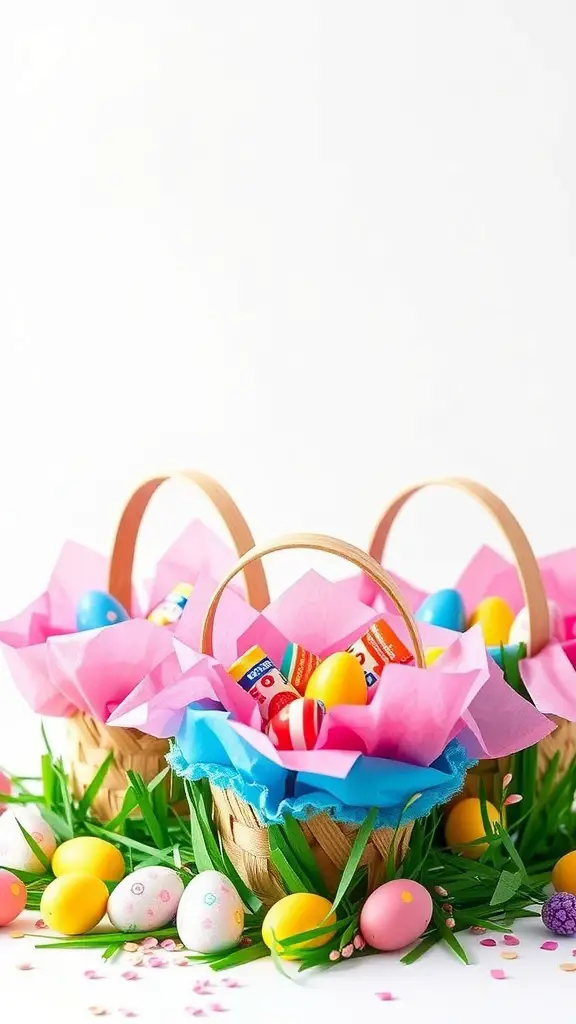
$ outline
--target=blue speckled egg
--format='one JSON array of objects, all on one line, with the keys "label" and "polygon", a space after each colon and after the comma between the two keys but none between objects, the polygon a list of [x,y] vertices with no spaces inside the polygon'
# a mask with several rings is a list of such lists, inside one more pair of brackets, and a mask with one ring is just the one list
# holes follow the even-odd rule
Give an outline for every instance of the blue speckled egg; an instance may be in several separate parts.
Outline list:
[{"label": "blue speckled egg", "polygon": [[457,590],[446,588],[438,591],[428,596],[419,608],[415,615],[416,620],[437,626],[460,632],[464,631],[466,618],[462,597]]},{"label": "blue speckled egg", "polygon": [[124,621],[131,618],[121,604],[107,592],[91,590],[82,596],[77,606],[76,615],[76,625],[77,631],[83,631],[111,625]]}]

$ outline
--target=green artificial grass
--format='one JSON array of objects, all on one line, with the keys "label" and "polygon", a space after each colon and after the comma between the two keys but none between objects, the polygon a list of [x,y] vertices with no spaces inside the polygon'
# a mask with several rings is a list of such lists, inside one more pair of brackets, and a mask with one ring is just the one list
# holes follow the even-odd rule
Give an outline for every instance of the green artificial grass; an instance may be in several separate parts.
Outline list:
[{"label": "green artificial grass", "polygon": [[[570,802],[576,779],[576,761],[563,779],[557,778],[557,764],[551,764],[538,795],[534,784],[535,756],[529,751],[517,757],[513,790],[518,791],[517,779],[522,783],[524,801],[509,808],[509,828],[497,825],[493,832],[488,820],[484,793],[481,798],[486,835],[483,855],[476,861],[443,848],[443,817],[438,810],[414,824],[408,853],[400,867],[395,861],[396,834],[386,863],[385,880],[401,877],[417,880],[429,890],[434,902],[434,914],[428,930],[417,945],[403,957],[404,964],[411,964],[438,943],[444,942],[463,963],[469,962],[457,935],[475,926],[506,932],[517,919],[537,915],[555,858],[571,847],[575,828]],[[235,885],[247,909],[244,934],[239,947],[218,955],[190,956],[191,961],[207,964],[216,972],[271,955],[260,936],[265,910],[237,873],[224,850],[214,824],[210,788],[206,780],[184,783],[190,818],[182,818],[172,810],[165,783],[168,767],[147,785],[137,773],[129,772],[123,808],[113,821],[103,824],[94,819],[91,809],[112,760],[108,757],[80,801],[72,797],[63,761],[54,757],[48,746],[39,777],[32,779],[12,777],[13,795],[5,799],[12,804],[36,803],[60,841],[83,835],[100,836],[119,848],[127,861],[127,871],[158,863],[174,868],[186,882],[201,870],[214,869],[224,873]],[[360,912],[367,895],[366,869],[360,863],[377,812],[372,810],[357,833],[332,904],[338,921],[281,941],[281,951],[300,960],[299,970],[336,966],[341,955],[361,957],[377,954],[370,947],[357,948]],[[283,824],[269,827],[271,858],[287,893],[308,892],[327,895],[319,869],[296,821],[288,816]],[[107,960],[127,943],[144,937],[144,933],[110,931],[40,942],[38,948],[101,948]],[[47,869],[41,876],[17,872],[28,887],[28,908],[38,911],[42,894],[54,875]],[[302,948],[309,939],[332,932],[331,940],[319,948]],[[178,938],[172,926],[153,933],[159,938]],[[39,856],[34,839],[22,830],[32,850]],[[284,971],[277,953],[272,954],[273,962]],[[32,793],[29,783],[38,787],[39,795]]]}]

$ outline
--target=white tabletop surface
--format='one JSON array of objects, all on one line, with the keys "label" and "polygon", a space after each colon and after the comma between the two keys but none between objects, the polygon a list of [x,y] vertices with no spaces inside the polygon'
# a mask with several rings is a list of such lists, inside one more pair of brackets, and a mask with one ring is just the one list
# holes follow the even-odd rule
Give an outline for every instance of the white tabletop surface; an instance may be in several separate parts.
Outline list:
[{"label": "white tabletop surface", "polygon": [[[461,1020],[469,1024],[489,1020],[497,1024],[515,1017],[517,1024],[541,1024],[553,1002],[572,1006],[576,995],[576,974],[563,971],[559,965],[574,962],[575,939],[559,939],[558,949],[547,952],[539,947],[552,937],[537,920],[520,923],[514,933],[520,940],[515,961],[502,959],[501,952],[512,949],[503,945],[499,935],[497,947],[482,947],[477,936],[466,934],[463,939],[472,963],[466,968],[445,948],[435,948],[413,966],[402,966],[396,954],[385,954],[342,964],[325,972],[309,971],[293,983],[277,973],[270,959],[254,963],[219,976],[200,966],[133,967],[127,952],[105,964],[98,951],[42,951],[34,947],[49,933],[33,929],[39,915],[26,913],[0,932],[0,991],[2,1024],[25,1020],[53,1024],[77,1024],[94,1019],[119,1021],[127,1017],[122,1011],[131,1010],[136,1023],[177,1024],[196,1019],[189,1008],[205,1011],[197,1019],[243,1024],[291,1024],[315,1020],[395,1021],[425,1021],[433,1024]],[[194,993],[194,986],[199,980],[213,983],[205,994]],[[489,971],[503,968],[506,980],[494,980]],[[121,976],[127,969],[138,973],[138,979],[129,981]],[[35,932],[34,937],[12,938],[11,932]],[[106,1015],[92,1017],[90,1006],[107,1010]],[[376,994],[389,991],[394,999],[384,1002]],[[161,955],[168,961],[182,958],[182,953]],[[96,980],[85,977],[85,970],[98,972]],[[29,971],[18,969],[24,962],[33,965]]]}]

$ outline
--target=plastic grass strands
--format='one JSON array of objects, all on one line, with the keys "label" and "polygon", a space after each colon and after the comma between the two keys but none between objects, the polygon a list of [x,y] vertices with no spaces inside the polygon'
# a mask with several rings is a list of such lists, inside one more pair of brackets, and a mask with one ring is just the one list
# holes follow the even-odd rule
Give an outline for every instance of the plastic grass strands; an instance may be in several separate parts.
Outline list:
[{"label": "plastic grass strands", "polygon": [[332,910],[335,911],[338,907],[346,894],[363,854],[373,828],[378,813],[377,808],[372,808],[358,831],[356,835],[332,905]]}]

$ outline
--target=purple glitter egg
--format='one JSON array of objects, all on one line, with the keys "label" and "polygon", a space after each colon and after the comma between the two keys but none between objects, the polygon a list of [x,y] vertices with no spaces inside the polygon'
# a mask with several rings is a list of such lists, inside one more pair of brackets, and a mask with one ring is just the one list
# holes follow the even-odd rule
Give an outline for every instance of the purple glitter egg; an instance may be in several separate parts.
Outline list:
[{"label": "purple glitter egg", "polygon": [[552,933],[562,936],[576,936],[576,895],[564,892],[559,892],[551,896],[544,905],[542,911],[542,919],[544,924]]}]

